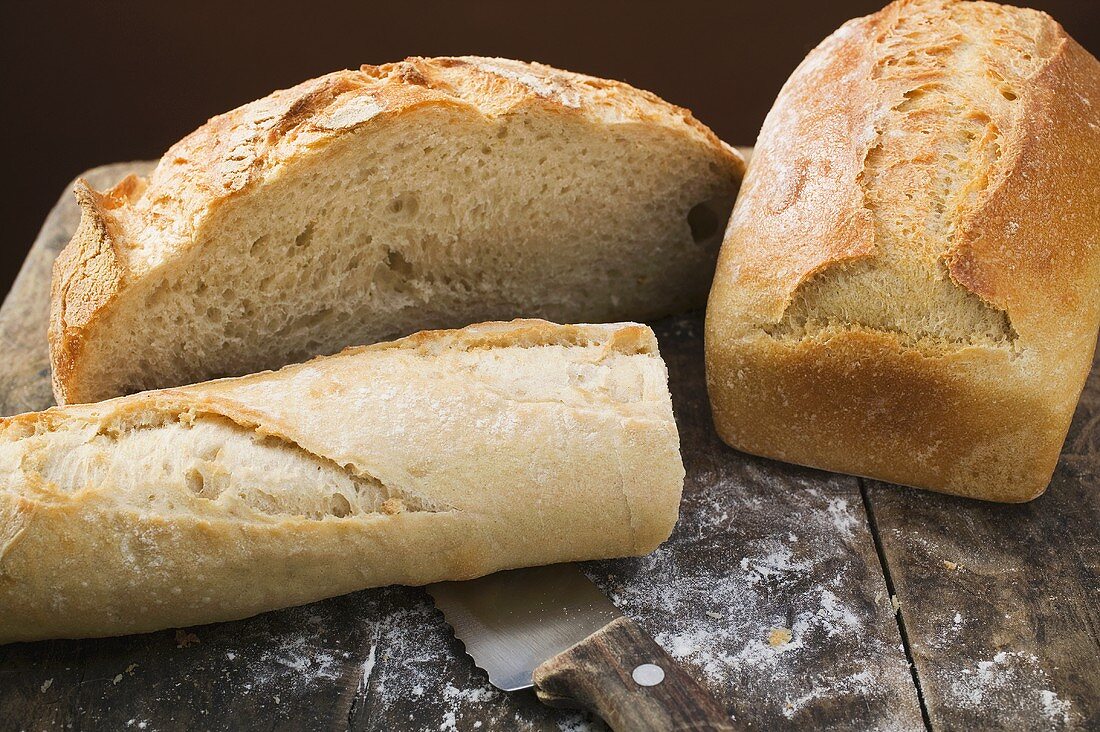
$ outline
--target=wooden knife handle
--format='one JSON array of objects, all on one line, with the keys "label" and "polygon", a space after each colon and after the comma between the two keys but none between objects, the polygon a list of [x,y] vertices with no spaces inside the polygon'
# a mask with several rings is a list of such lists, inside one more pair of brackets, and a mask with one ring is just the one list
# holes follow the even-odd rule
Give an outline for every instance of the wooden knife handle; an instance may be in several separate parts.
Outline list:
[{"label": "wooden knife handle", "polygon": [[666,652],[633,622],[626,618],[618,618],[584,640],[540,665],[533,673],[533,682],[539,700],[551,706],[585,708],[599,716],[616,732],[691,730],[712,730],[731,731],[735,729],[726,711],[704,688],[682,670]]}]

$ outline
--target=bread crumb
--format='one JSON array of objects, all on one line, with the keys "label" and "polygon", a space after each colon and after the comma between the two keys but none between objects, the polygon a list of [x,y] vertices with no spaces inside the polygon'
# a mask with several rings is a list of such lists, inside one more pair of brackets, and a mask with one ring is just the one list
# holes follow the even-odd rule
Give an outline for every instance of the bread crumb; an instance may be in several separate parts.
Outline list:
[{"label": "bread crumb", "polygon": [[774,627],[769,630],[768,639],[769,645],[775,647],[789,643],[792,639],[793,635],[791,630],[783,627]]},{"label": "bread crumb", "polygon": [[707,612],[705,614],[709,617],[713,619],[721,619],[721,614],[711,611],[706,611]]},{"label": "bread crumb", "polygon": [[891,594],[890,599],[891,605],[896,614],[900,610],[901,604],[896,595]]},{"label": "bread crumb", "polygon": [[119,673],[114,677],[113,682],[116,685],[120,683],[123,678],[123,674]]},{"label": "bread crumb", "polygon": [[945,560],[943,562],[945,568],[951,571],[955,571],[963,568],[963,565],[951,561]]},{"label": "bread crumb", "polygon": [[382,503],[381,508],[381,513],[388,515],[395,515],[404,512],[405,506],[400,498],[389,498]]},{"label": "bread crumb", "polygon": [[43,683],[40,688],[40,692],[44,692],[49,689],[53,682],[53,678],[49,678]]},{"label": "bread crumb", "polygon": [[183,630],[177,630],[175,636],[177,648],[186,648],[194,644],[199,643],[199,639],[197,635]]},{"label": "bread crumb", "polygon": [[130,663],[125,670],[125,672],[131,675],[133,675],[134,670],[138,667],[138,664],[134,663]]}]

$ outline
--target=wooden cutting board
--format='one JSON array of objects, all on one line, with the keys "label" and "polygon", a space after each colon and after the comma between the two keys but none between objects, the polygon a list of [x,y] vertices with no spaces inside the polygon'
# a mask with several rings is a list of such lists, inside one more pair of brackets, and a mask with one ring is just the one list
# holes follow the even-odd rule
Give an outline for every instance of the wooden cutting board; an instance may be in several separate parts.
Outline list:
[{"label": "wooden cutting board", "polygon": [[[696,315],[654,323],[668,367],[687,474],[681,520],[671,540],[648,558],[587,563],[585,571],[717,697],[745,729],[1100,729],[1100,490],[1100,371],[1095,370],[1079,407],[1053,485],[1044,497],[1023,506],[997,506],[791,466],[737,453],[720,443],[711,426],[702,371],[701,316]],[[508,730],[603,729],[584,715],[543,708],[530,693],[502,693],[488,686],[421,589],[394,587],[367,591],[241,621],[123,638],[0,646],[0,728],[186,729],[206,728]],[[0,314],[0,415],[51,406],[46,331],[50,265],[77,225],[77,208],[67,190],[47,219]],[[148,163],[100,167],[84,175],[101,188]]]}]

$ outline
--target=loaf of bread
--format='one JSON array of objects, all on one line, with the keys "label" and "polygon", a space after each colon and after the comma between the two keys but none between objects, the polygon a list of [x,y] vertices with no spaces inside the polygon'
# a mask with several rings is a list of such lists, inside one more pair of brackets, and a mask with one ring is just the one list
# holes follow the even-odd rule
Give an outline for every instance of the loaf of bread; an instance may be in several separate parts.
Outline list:
[{"label": "loaf of bread", "polygon": [[471,578],[505,568],[648,553],[668,536],[676,519],[684,474],[663,362],[651,329],[635,324],[560,326],[534,319],[423,333],[266,373],[0,419],[0,642],[123,634],[237,618],[374,586]]},{"label": "loaf of bread", "polygon": [[130,177],[104,193],[79,184],[77,194],[83,214],[79,229],[55,267],[50,337],[55,393],[59,403],[89,402],[142,390],[253,372],[432,327],[459,327],[477,321],[539,316],[562,322],[601,322],[658,317],[704,304],[722,236],[744,166],[742,158],[684,110],[624,84],[509,60],[467,57],[422,59],[329,74],[214,118],[168,151],[148,180]]},{"label": "loaf of bread", "polygon": [[717,431],[734,448],[782,460],[982,499],[1017,502],[1038,496],[1049,482],[1090,365],[1100,322],[1100,63],[1041,12],[989,3],[913,0],[846,24],[809,54],[784,86],[762,129],[747,177],[726,234],[708,307],[706,330],[707,379]]}]

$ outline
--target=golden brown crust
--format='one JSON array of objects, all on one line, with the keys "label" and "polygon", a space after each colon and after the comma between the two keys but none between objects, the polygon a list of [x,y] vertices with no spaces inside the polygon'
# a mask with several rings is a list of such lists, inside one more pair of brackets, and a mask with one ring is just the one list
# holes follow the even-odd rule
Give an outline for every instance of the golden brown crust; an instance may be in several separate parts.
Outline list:
[{"label": "golden brown crust", "polygon": [[[269,372],[0,419],[0,643],[55,637],[103,636],[231,619],[377,585],[464,579],[510,567],[647,553],[668,536],[676,519],[683,473],[667,380],[652,331],[638,324],[559,326],[544,321],[523,320],[420,334]],[[300,468],[307,477],[291,493],[328,495],[337,480],[357,480],[355,494],[383,493],[386,502],[359,511],[304,513],[274,499],[278,477],[263,472],[254,486],[262,504],[241,503],[236,489],[212,490],[187,482],[187,474],[234,446],[243,457],[222,469],[245,474],[266,449],[279,451],[278,473]],[[180,466],[151,478],[143,471],[132,480],[94,478],[97,466],[131,464],[148,454],[151,468]],[[199,450],[184,435],[218,424],[218,439]],[[119,454],[128,440],[145,435],[140,453]]]},{"label": "golden brown crust", "polygon": [[80,381],[76,376],[85,330],[94,320],[97,312],[113,300],[122,288],[125,271],[118,254],[113,223],[109,211],[112,202],[118,200],[114,193],[122,194],[132,191],[138,183],[134,176],[129,176],[107,194],[96,193],[83,179],[78,180],[74,191],[81,210],[81,221],[70,243],[60,254],[54,264],[51,288],[51,309],[48,335],[50,346],[54,392],[60,402],[80,400],[79,395],[72,392],[69,386]]},{"label": "golden brown crust", "polygon": [[401,62],[332,73],[280,91],[212,119],[169,149],[148,179],[133,178],[102,195],[83,185],[78,191],[85,220],[56,268],[55,297],[50,326],[55,393],[60,404],[83,401],[83,384],[77,373],[82,336],[110,311],[126,283],[179,256],[194,244],[192,236],[213,210],[280,171],[284,165],[299,163],[347,133],[428,105],[455,105],[489,117],[510,114],[535,105],[561,115],[578,115],[603,124],[642,122],[668,127],[721,151],[740,176],[745,166],[739,154],[721,142],[689,112],[626,84],[577,74],[534,63],[478,57],[444,58],[413,57]]},{"label": "golden brown crust", "polygon": [[652,330],[648,326],[632,323],[618,323],[612,329],[598,325],[552,324],[540,319],[516,319],[506,322],[481,323],[458,330],[423,331],[390,342],[346,348],[342,353],[353,353],[376,349],[413,348],[433,351],[457,347],[468,350],[516,345],[531,347],[547,345],[593,345],[598,343],[608,350],[626,354],[658,353],[658,345]]},{"label": "golden brown crust", "polygon": [[[780,93],[753,150],[753,164],[743,181],[719,261],[715,284],[727,298],[733,298],[746,315],[740,322],[778,322],[796,287],[826,266],[871,254],[874,249],[872,225],[859,193],[858,180],[863,161],[872,143],[870,126],[854,124],[852,119],[870,114],[870,102],[860,90],[870,72],[871,61],[863,51],[872,34],[852,21],[822,43],[793,74]],[[735,245],[736,267],[731,264]]]},{"label": "golden brown crust", "polygon": [[670,105],[654,95],[619,82],[585,76],[539,64],[477,57],[447,58],[412,57],[401,62],[337,72],[305,82],[216,117],[169,149],[150,178],[149,187],[134,207],[146,226],[148,216],[166,217],[182,228],[168,232],[182,237],[195,227],[207,209],[259,182],[265,174],[286,161],[383,116],[395,116],[420,105],[451,104],[467,107],[487,116],[505,115],[527,105],[546,106],[561,114],[579,114],[604,123],[643,121],[685,128],[717,147],[722,145],[710,130],[695,120],[687,110]]},{"label": "golden brown crust", "polygon": [[[1046,489],[1092,358],[1100,317],[1100,65],[1047,15],[983,2],[963,5],[949,0],[896,2],[874,15],[847,23],[811,53],[787,83],[766,122],[728,230],[707,310],[707,373],[714,415],[721,436],[736,448],[809,465],[995,501],[1028,501]],[[886,79],[879,49],[900,21],[924,13],[930,24],[974,22],[975,34],[986,33],[1002,18],[1034,29],[1034,35],[1005,33],[996,43],[1012,45],[1036,70],[970,114],[997,137],[992,142],[995,156],[967,162],[974,179],[948,202],[948,239],[942,242],[942,265],[953,283],[1004,315],[1010,335],[1002,342],[906,339],[906,332],[884,330],[849,321],[793,333],[772,328],[784,318],[797,295],[821,274],[836,271],[855,259],[873,262],[880,251],[872,218],[879,214],[864,203],[867,157],[877,145],[895,164],[906,164],[895,138],[881,137],[881,122],[907,98],[906,91],[938,81],[936,75],[906,70]],[[1000,72],[988,55],[979,57],[992,79]],[[920,57],[916,41],[895,40]],[[915,66],[945,50],[931,47]],[[958,21],[957,10],[981,18],[975,21]],[[915,86],[890,86],[895,77]]]},{"label": "golden brown crust", "polygon": [[[1017,122],[1004,146],[1008,154],[997,182],[960,224],[958,237],[947,259],[954,280],[1010,313],[1017,331],[1033,331],[1037,337],[1067,331],[1089,336],[1089,314],[1097,309],[1097,278],[1100,259],[1100,118],[1100,63],[1050,19],[1054,50],[1028,87],[1021,90]],[[1067,349],[1071,353],[1080,353],[1081,341],[1072,339]]]}]

